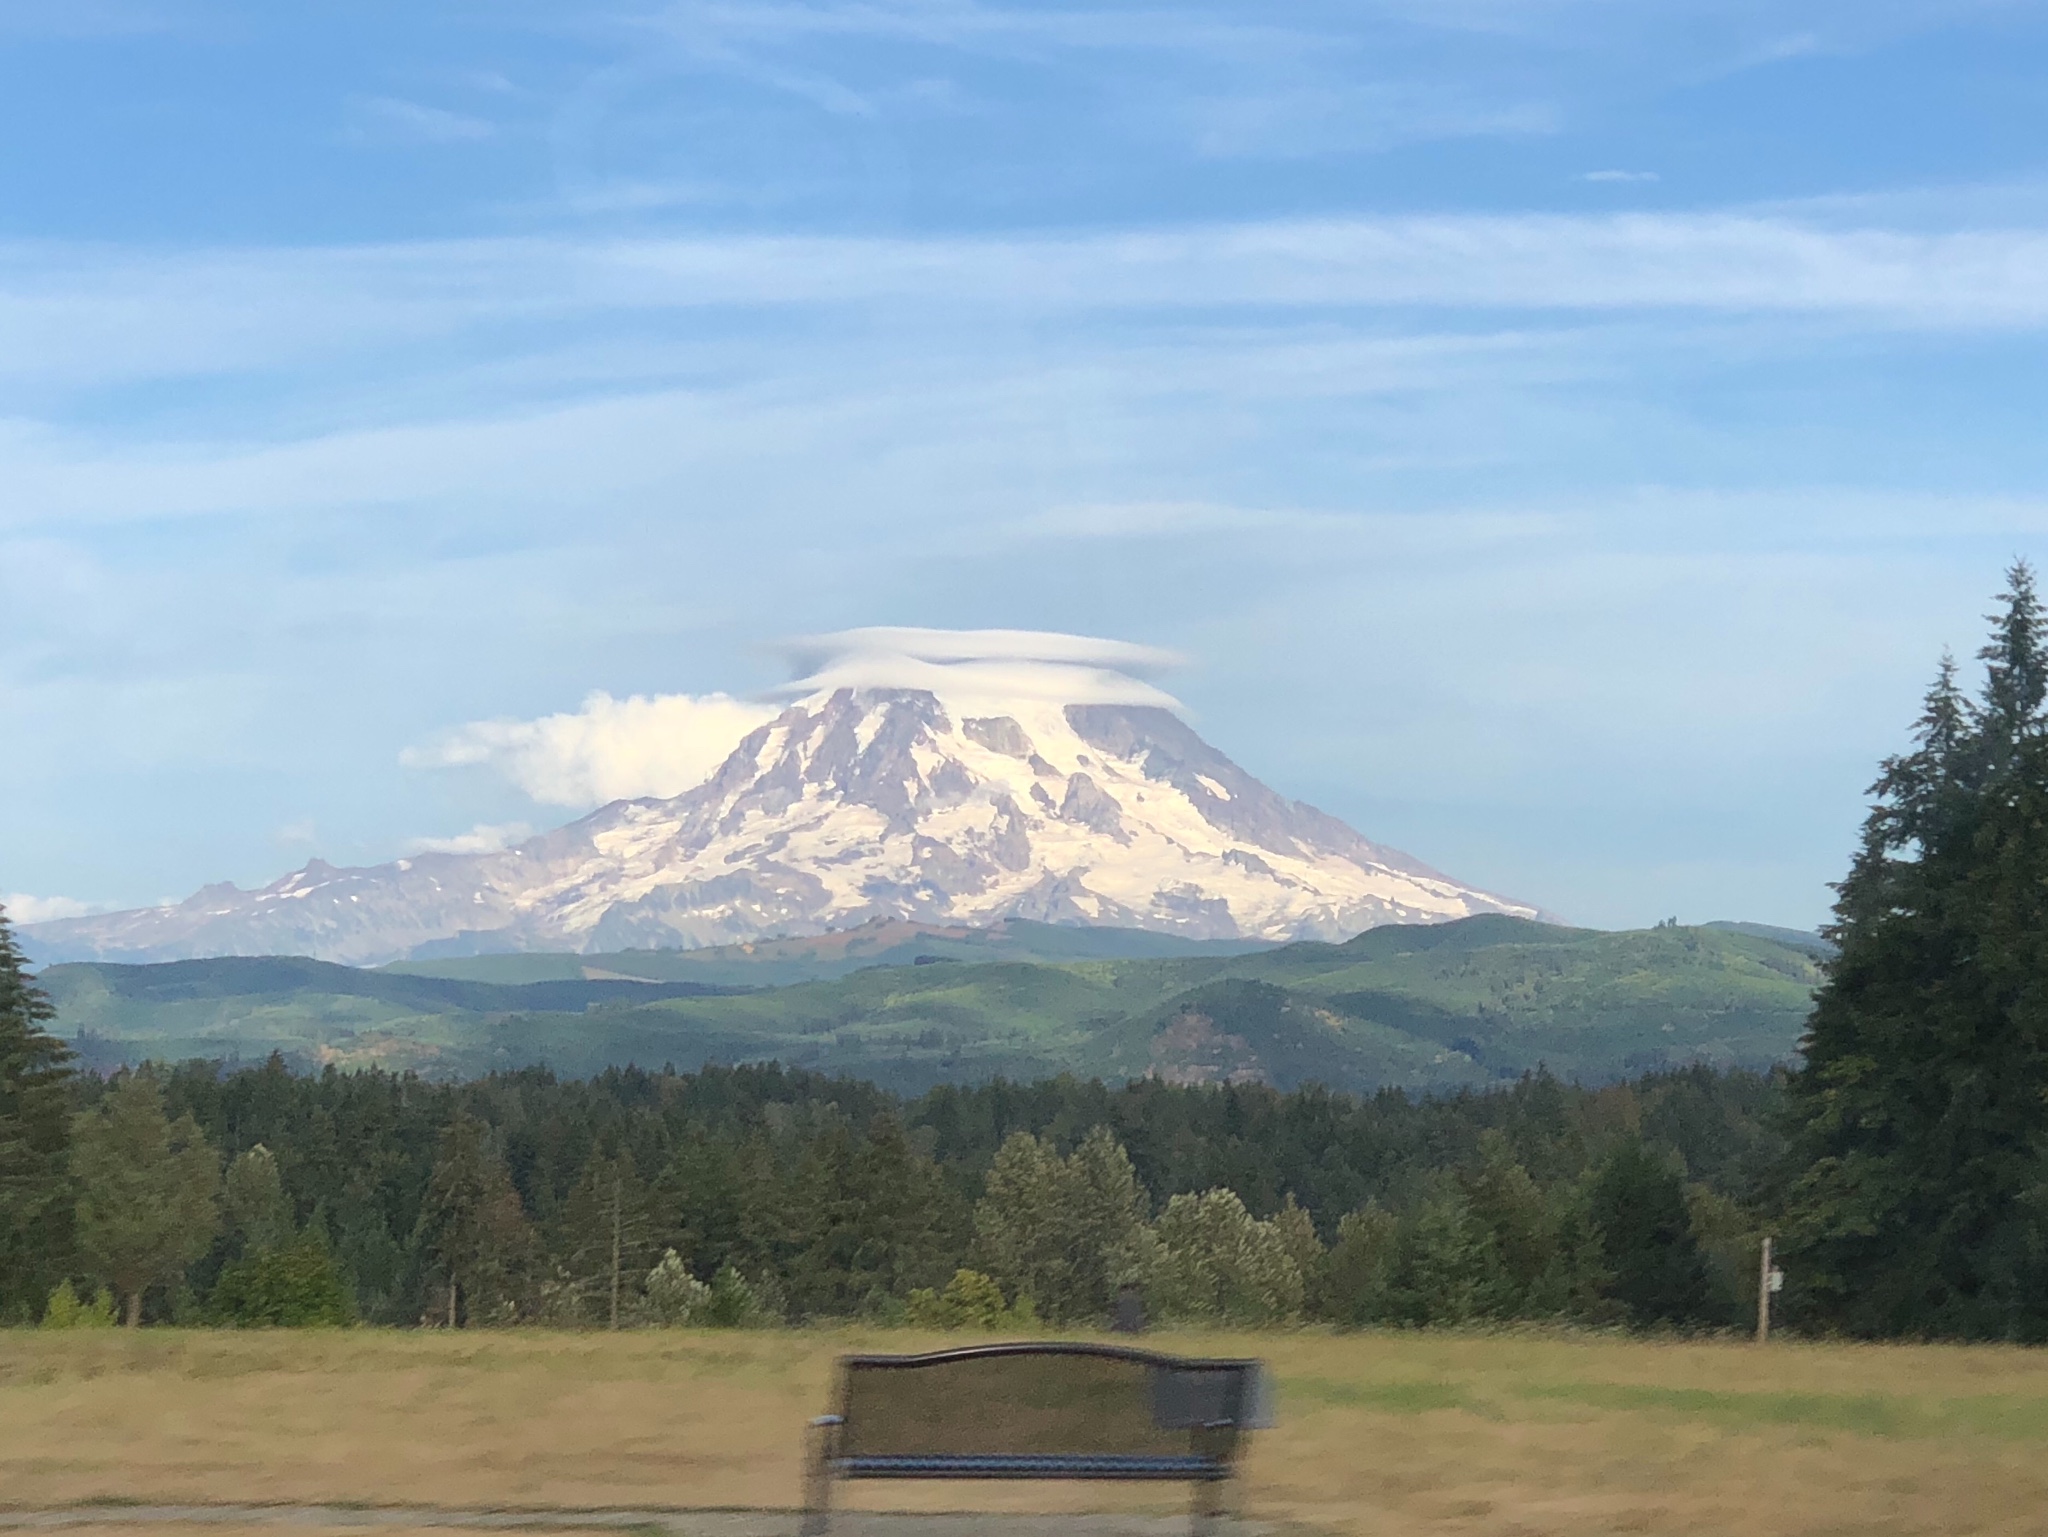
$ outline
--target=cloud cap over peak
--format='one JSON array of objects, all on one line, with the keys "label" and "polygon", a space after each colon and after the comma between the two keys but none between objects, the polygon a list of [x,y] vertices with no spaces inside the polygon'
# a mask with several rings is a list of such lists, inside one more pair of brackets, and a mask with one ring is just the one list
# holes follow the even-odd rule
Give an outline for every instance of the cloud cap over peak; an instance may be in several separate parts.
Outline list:
[{"label": "cloud cap over peak", "polygon": [[[748,732],[776,717],[779,702],[807,698],[843,688],[925,689],[970,713],[999,713],[1012,703],[1154,705],[1178,710],[1178,701],[1141,677],[1182,663],[1174,652],[1128,642],[1052,632],[874,627],[790,639],[777,647],[803,676],[760,699],[739,699],[724,693],[615,697],[603,691],[591,692],[580,709],[530,720],[500,719],[468,722],[401,753],[401,763],[414,768],[489,767],[538,803],[581,807],[630,798],[675,796],[705,781]],[[411,852],[487,852],[531,831],[522,824],[480,827],[452,839],[413,839]]]},{"label": "cloud cap over peak", "polygon": [[1178,710],[1179,702],[1145,678],[1183,664],[1185,658],[1168,650],[1125,641],[1056,632],[1006,629],[950,630],[911,627],[869,627],[791,639],[778,646],[800,676],[773,692],[781,698],[808,697],[841,688],[925,689],[944,699],[978,705],[1017,699],[1066,704],[1094,703],[1151,705]]}]

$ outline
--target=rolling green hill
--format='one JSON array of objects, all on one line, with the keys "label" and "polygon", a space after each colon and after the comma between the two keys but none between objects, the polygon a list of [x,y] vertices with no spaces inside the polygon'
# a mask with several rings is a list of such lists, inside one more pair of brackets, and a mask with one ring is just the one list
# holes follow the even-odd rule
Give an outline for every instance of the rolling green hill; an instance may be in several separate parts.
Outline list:
[{"label": "rolling green hill", "polygon": [[1171,958],[1233,956],[1273,949],[1272,944],[1249,940],[1198,940],[1116,927],[1085,928],[1011,919],[986,928],[914,923],[898,919],[877,919],[856,927],[815,936],[783,938],[693,950],[633,950],[595,954],[537,952],[398,962],[383,968],[386,972],[501,983],[613,978],[748,987],[776,986],[836,978],[867,967],[960,962],[1020,961],[1060,963],[1097,959]]},{"label": "rolling green hill", "polygon": [[1762,1066],[1793,1054],[1821,962],[1811,948],[1731,926],[1600,933],[1489,915],[1440,926],[1377,928],[1342,944],[1304,943],[1246,953],[1129,954],[1064,960],[1003,958],[1002,946],[1105,943],[1086,929],[946,940],[971,958],[951,959],[933,936],[870,936],[890,956],[909,946],[908,964],[877,965],[851,946],[792,941],[763,946],[756,979],[769,983],[811,967],[810,978],[739,991],[746,959],[728,951],[679,980],[691,952],[635,952],[609,957],[493,957],[397,971],[362,971],[297,959],[229,959],[150,966],[62,965],[43,973],[63,1030],[95,1065],[144,1057],[257,1057],[278,1049],[300,1064],[381,1065],[456,1075],[539,1062],[576,1075],[631,1061],[649,1065],[768,1059],[860,1076],[906,1090],[993,1076],[1158,1076],[1174,1082],[1324,1082],[1344,1088],[1446,1088],[1511,1078],[1540,1065],[1592,1082],[1689,1061]]}]

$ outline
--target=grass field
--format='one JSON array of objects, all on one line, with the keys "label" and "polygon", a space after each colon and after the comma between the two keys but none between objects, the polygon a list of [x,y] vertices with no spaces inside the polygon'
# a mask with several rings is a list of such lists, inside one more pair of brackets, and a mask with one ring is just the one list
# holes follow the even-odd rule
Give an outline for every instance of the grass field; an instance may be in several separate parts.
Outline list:
[{"label": "grass field", "polygon": [[[2008,1349],[1663,1343],[1550,1335],[1302,1335],[1154,1337],[1161,1349],[1265,1356],[1276,1370],[1280,1426],[1256,1438],[1244,1491],[1246,1512],[1348,1534],[1716,1533],[1773,1534],[2036,1533],[2048,1528],[2048,1355]],[[787,1507],[797,1503],[801,1426],[822,1405],[832,1357],[849,1348],[925,1349],[932,1337],[861,1332],[552,1334],[192,1333],[0,1334],[0,1502],[19,1508],[89,1501],[420,1503],[453,1506]],[[904,1509],[1176,1508],[1177,1494],[1066,1486],[856,1486],[855,1504]]]}]

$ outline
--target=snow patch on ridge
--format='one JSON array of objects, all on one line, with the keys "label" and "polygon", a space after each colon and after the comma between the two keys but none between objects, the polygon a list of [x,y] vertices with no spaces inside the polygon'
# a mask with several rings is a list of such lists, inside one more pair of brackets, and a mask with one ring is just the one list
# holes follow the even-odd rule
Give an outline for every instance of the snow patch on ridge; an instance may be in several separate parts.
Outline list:
[{"label": "snow patch on ridge", "polygon": [[640,946],[698,946],[849,927],[879,917],[985,925],[1009,917],[1133,926],[1203,938],[1338,939],[1385,922],[1438,922],[1490,911],[1535,916],[1535,908],[1462,885],[1257,782],[1160,704],[1028,692],[988,696],[967,661],[918,661],[945,673],[946,690],[837,686],[802,696],[756,727],[698,784],[677,796],[616,801],[571,824],[501,851],[418,852],[402,863],[346,872],[316,861],[258,893],[215,887],[178,906],[38,926],[37,949],[76,957],[301,952],[360,964],[478,947],[601,950]]}]

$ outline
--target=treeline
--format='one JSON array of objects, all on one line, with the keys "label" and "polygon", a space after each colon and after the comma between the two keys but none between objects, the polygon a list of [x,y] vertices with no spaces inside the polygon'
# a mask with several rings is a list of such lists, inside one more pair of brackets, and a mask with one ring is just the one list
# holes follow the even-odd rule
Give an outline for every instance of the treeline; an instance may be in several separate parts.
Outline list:
[{"label": "treeline", "polygon": [[1756,1075],[1692,1070],[1589,1091],[1538,1074],[1505,1091],[1432,1098],[1072,1081],[949,1087],[906,1101],[862,1083],[759,1065],[682,1074],[629,1069],[571,1082],[536,1069],[452,1085],[380,1072],[295,1076],[278,1060],[237,1071],[203,1063],[64,1082],[67,1157],[48,1167],[37,1241],[12,1248],[0,1283],[13,1321],[623,1325],[666,1322],[755,1323],[841,1317],[932,1323],[1100,1323],[1129,1284],[1158,1321],[1415,1323],[1532,1317],[1715,1327],[1739,1316],[1750,1231],[1742,1203],[1776,1156],[1767,1114],[1781,1087]]}]

